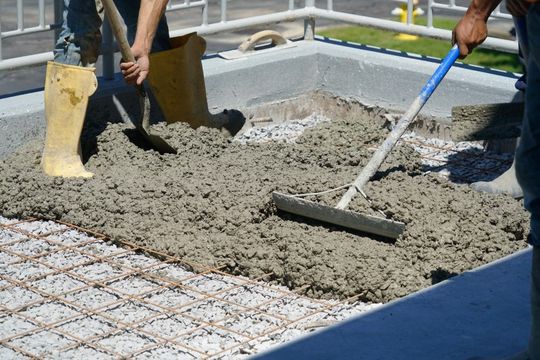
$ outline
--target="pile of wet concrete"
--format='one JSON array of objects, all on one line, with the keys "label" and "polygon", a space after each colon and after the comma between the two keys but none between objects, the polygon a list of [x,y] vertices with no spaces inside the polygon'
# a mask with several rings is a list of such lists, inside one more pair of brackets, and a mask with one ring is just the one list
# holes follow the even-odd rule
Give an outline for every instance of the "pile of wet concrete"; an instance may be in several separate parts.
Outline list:
[{"label": "pile of wet concrete", "polygon": [[[142,146],[143,140],[124,124],[111,123],[90,142],[92,149],[85,167],[96,174],[89,180],[52,178],[42,175],[39,165],[42,141],[34,141],[0,163],[0,215],[11,217],[38,217],[58,219],[105,233],[114,239],[131,241],[196,262],[216,266],[226,265],[226,271],[255,278],[272,272],[277,282],[315,297],[330,298],[359,295],[362,300],[381,302],[403,296],[464,271],[495,260],[525,247],[528,219],[522,203],[506,196],[474,193],[465,185],[456,185],[436,175],[421,173],[419,155],[410,147],[398,146],[365,189],[376,208],[394,219],[408,224],[405,232],[395,243],[278,212],[271,201],[271,192],[303,193],[327,190],[350,183],[388,132],[382,112],[375,109],[367,109],[332,119],[308,130],[293,143],[285,141],[243,144],[224,137],[219,131],[203,128],[194,130],[183,124],[155,127],[178,150],[178,155],[162,154]],[[352,209],[366,209],[361,198],[351,204]]]}]

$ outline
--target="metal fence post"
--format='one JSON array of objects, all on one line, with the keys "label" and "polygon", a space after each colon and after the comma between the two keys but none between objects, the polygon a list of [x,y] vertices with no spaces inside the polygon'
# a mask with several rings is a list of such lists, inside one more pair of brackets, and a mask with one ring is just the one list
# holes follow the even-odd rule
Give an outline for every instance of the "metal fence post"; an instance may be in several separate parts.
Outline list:
[{"label": "metal fence post", "polygon": [[22,31],[23,29],[24,31],[24,13],[23,0],[17,0],[17,29]]},{"label": "metal fence post", "polygon": [[[304,40],[314,40],[315,36],[315,18],[313,17],[309,17],[304,20]],[[305,8],[315,8],[315,0],[305,0]]]},{"label": "metal fence post", "polygon": [[226,22],[227,20],[227,0],[221,0],[221,22]]},{"label": "metal fence post", "polygon": [[209,3],[208,5],[208,0],[206,0],[204,6],[203,5],[202,16],[202,26],[207,26],[208,24],[208,9]]},{"label": "metal fence post", "polygon": [[427,26],[428,28],[432,28],[433,26],[433,0],[429,0],[428,2],[427,9]]},{"label": "metal fence post", "polygon": [[407,25],[410,25],[413,21],[413,16],[414,7],[413,0],[408,0],[407,5]]}]

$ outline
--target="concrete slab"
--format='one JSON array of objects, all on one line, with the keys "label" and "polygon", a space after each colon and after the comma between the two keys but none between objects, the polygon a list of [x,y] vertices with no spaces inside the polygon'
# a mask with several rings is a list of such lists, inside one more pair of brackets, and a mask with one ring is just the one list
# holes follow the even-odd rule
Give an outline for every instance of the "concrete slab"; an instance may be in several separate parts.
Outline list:
[{"label": "concrete slab", "polygon": [[465,359],[471,360],[490,359],[502,359],[524,350],[527,345],[530,324],[529,303],[530,264],[532,252],[530,248],[493,263],[466,273],[409,296],[392,302],[375,310],[257,356],[257,359],[408,359],[422,360]]}]

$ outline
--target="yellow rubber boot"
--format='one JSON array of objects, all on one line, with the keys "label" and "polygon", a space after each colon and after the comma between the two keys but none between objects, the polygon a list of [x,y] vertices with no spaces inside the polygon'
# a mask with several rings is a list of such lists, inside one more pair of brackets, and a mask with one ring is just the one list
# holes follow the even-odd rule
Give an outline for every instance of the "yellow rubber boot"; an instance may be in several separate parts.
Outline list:
[{"label": "yellow rubber boot", "polygon": [[181,121],[189,123],[192,128],[203,126],[218,128],[223,128],[233,135],[237,133],[245,123],[245,119],[240,112],[233,110],[226,110],[222,113],[214,115],[209,112],[207,100],[203,69],[201,60],[206,48],[206,41],[194,33],[170,39],[172,49],[150,54],[150,71],[148,76],[149,84],[164,115],[166,120],[169,124]]},{"label": "yellow rubber boot", "polygon": [[87,178],[94,175],[90,172],[86,171],[82,163],[81,156],[80,136],[82,131],[89,97],[97,90],[97,81],[94,69],[52,62],[48,62],[47,67],[45,85],[45,96],[46,138],[41,163],[44,173],[50,176],[73,177],[83,177]]}]

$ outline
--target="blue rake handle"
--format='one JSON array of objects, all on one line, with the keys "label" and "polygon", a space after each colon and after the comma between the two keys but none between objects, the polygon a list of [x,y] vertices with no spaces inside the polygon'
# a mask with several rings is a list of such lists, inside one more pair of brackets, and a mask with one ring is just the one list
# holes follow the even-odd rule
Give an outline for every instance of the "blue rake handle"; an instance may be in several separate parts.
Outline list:
[{"label": "blue rake handle", "polygon": [[336,209],[346,209],[355,194],[362,189],[369,180],[377,171],[390,152],[419,112],[423,107],[459,56],[459,50],[456,44],[454,45],[431,77],[422,89],[420,93],[383,143],[374,154],[371,159],[361,172],[337,205]]}]

